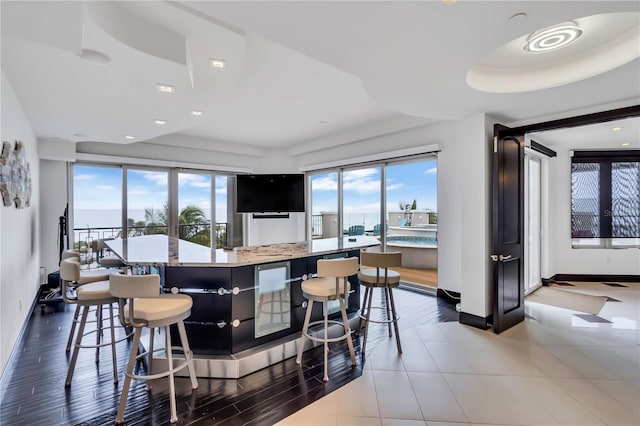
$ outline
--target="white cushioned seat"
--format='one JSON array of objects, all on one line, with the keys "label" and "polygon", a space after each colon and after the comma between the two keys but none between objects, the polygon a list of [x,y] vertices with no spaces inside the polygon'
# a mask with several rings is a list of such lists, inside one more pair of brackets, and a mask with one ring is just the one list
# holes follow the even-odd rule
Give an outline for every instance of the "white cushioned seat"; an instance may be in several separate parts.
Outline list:
[{"label": "white cushioned seat", "polygon": [[[329,277],[322,278],[316,278],[305,281],[302,282],[302,289],[304,294],[318,297],[327,298],[336,296],[336,282],[335,278]],[[338,287],[340,292],[340,297],[345,297],[342,292],[343,288],[342,282]],[[349,292],[351,288],[349,283],[347,281],[347,292]]]},{"label": "white cushioned seat", "polygon": [[80,276],[76,281],[77,285],[82,285],[93,282],[109,280],[109,276],[112,271],[100,270],[92,270],[90,271],[81,271]]},{"label": "white cushioned seat", "polygon": [[[180,315],[191,309],[193,304],[191,296],[185,295],[179,295],[163,295],[163,297],[136,299],[134,303],[136,319],[151,322],[167,318],[175,317]],[[125,319],[129,320],[129,308],[127,303],[124,308]]]},{"label": "white cushioned seat", "polygon": [[[358,279],[363,282],[373,285],[375,287],[381,287],[385,286],[384,278],[385,278],[383,270],[381,274],[377,268],[373,268],[369,269],[361,269],[358,274]],[[392,270],[388,270],[387,275],[387,283],[390,285],[399,284],[400,280],[400,274],[397,272]]]},{"label": "white cushioned seat", "polygon": [[108,299],[113,298],[110,292],[110,285],[109,281],[98,281],[85,284],[81,286],[77,287],[76,292],[78,300],[83,301],[95,300]]}]

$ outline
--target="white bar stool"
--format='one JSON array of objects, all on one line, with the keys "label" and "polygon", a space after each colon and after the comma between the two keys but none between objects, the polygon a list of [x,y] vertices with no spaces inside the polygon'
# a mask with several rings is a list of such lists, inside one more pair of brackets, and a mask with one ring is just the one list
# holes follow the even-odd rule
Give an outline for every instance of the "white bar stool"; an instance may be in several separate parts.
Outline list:
[{"label": "white bar stool", "polygon": [[[135,331],[128,363],[126,369],[121,397],[116,419],[116,424],[122,424],[130,386],[132,379],[141,380],[151,380],[164,377],[169,377],[171,424],[178,421],[176,407],[174,373],[186,367],[188,368],[193,390],[198,388],[198,383],[192,363],[193,355],[188,342],[183,320],[190,316],[193,302],[190,296],[181,294],[160,294],[160,280],[159,275],[115,275],[110,276],[111,288],[111,294],[119,299],[120,318],[123,325],[135,327]],[[137,359],[148,356],[149,362],[149,371],[151,371],[151,361],[153,357],[153,336],[155,327],[165,327],[166,344],[165,348],[169,370],[156,374],[150,374],[145,376],[132,374]],[[137,355],[142,331],[145,327],[150,329],[150,343],[148,351]],[[172,348],[170,328],[171,324],[177,324],[182,346],[182,348]],[[173,357],[173,349],[182,349],[185,359],[178,366],[174,366]]]},{"label": "white bar stool", "polygon": [[[69,290],[75,291],[75,287],[93,282],[106,281],[109,279],[109,275],[115,271],[102,269],[98,270],[84,271],[80,269],[79,276],[77,280],[73,282],[73,284],[69,286]],[[77,304],[74,314],[65,352],[70,352],[71,346],[72,348],[76,327],[80,320],[78,319],[81,310],[81,306]],[[80,253],[74,250],[64,250],[61,255],[61,260],[74,259],[80,264]],[[98,320],[102,319],[98,315]],[[65,300],[63,291],[63,300]]]},{"label": "white bar stool", "polygon": [[[75,258],[67,258],[60,263],[60,275],[62,287],[61,291],[64,301],[71,304],[77,304],[76,314],[81,307],[82,314],[77,333],[74,348],[68,369],[65,385],[70,387],[80,348],[96,348],[96,363],[99,363],[99,348],[109,345],[111,346],[114,379],[114,383],[118,383],[117,361],[115,347],[116,341],[115,336],[113,303],[118,301],[110,293],[108,280],[85,283],[81,283],[80,263]],[[110,313],[109,317],[110,323],[111,341],[101,343],[102,331],[102,305],[108,305]],[[85,327],[87,323],[87,318],[91,307],[97,307],[96,329],[85,334]],[[96,332],[96,345],[82,344],[84,336]],[[75,317],[70,337],[72,340],[77,317]]]},{"label": "white bar stool", "polygon": [[[328,343],[347,339],[352,365],[356,365],[355,353],[346,311],[346,303],[350,289],[348,277],[354,275],[358,272],[358,257],[330,259],[318,259],[317,264],[317,277],[302,282],[303,295],[308,299],[308,303],[296,363],[300,366],[306,340],[324,342],[324,382],[328,382]],[[342,316],[342,323],[328,320],[328,302],[332,300],[338,300],[340,304],[340,309]],[[323,321],[315,321],[310,323],[310,319],[314,301],[323,303]],[[342,335],[332,338],[328,338],[328,328],[330,322],[341,325],[344,331]],[[324,338],[313,336],[308,332],[309,327],[319,324],[324,324]]]},{"label": "white bar stool", "polygon": [[[369,323],[387,323],[390,338],[392,336],[391,325],[393,323],[395,331],[398,352],[402,354],[402,350],[398,328],[398,318],[395,306],[392,289],[398,287],[400,282],[400,274],[396,271],[389,269],[391,267],[398,267],[402,265],[402,252],[372,252],[361,250],[360,257],[361,268],[358,274],[358,278],[365,289],[364,299],[359,313],[360,319],[358,331],[361,329],[363,319],[365,322],[364,335],[361,353],[365,354]],[[382,288],[385,299],[384,306],[372,306],[373,288]],[[371,319],[371,309],[386,309],[386,320],[375,320]],[[364,268],[368,266],[373,268]]]}]

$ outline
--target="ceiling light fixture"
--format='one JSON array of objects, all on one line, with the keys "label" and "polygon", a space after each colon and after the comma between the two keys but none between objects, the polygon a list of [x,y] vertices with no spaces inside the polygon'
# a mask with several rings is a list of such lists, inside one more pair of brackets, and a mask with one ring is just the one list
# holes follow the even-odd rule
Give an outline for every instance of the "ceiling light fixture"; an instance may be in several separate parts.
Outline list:
[{"label": "ceiling light fixture", "polygon": [[550,51],[565,47],[574,42],[581,36],[583,31],[578,25],[573,22],[566,22],[561,24],[543,29],[535,32],[529,36],[523,50],[532,53],[538,53]]},{"label": "ceiling light fixture", "polygon": [[130,135],[125,135],[124,138],[130,140],[134,140],[135,138],[134,136]]},{"label": "ceiling light fixture", "polygon": [[619,131],[623,128],[619,126],[615,126],[617,127],[612,127],[611,130],[615,132]]},{"label": "ceiling light fixture", "polygon": [[625,146],[625,147],[630,145],[630,142],[625,142],[621,144],[623,145],[621,146]]},{"label": "ceiling light fixture", "polygon": [[175,89],[173,86],[162,84],[157,84],[156,86],[158,91],[162,93],[175,93]]},{"label": "ceiling light fixture", "polygon": [[167,123],[167,120],[159,119],[154,119],[154,123],[159,125],[163,125]]},{"label": "ceiling light fixture", "polygon": [[191,113],[191,115],[195,116],[199,116],[203,115],[203,111],[197,110],[192,110]]},{"label": "ceiling light fixture", "polygon": [[209,59],[210,66],[215,69],[218,69],[225,68],[226,64],[226,61],[222,59],[218,59],[213,58]]}]

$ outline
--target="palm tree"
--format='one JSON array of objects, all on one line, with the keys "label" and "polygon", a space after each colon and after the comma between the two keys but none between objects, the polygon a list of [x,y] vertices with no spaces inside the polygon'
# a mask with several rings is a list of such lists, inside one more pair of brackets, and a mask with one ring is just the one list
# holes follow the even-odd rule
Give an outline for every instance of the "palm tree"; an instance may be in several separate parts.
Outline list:
[{"label": "palm tree", "polygon": [[199,207],[192,205],[188,205],[181,210],[178,220],[179,224],[179,238],[207,246],[210,246],[210,223],[203,211]]},{"label": "palm tree", "polygon": [[[211,247],[210,228],[210,222],[201,208],[191,204],[186,206],[180,211],[178,219],[178,238]],[[143,223],[145,228],[144,234],[168,234],[169,212],[169,205],[167,200],[161,209],[149,208],[145,209],[145,219]],[[129,219],[132,223],[134,219]]]}]

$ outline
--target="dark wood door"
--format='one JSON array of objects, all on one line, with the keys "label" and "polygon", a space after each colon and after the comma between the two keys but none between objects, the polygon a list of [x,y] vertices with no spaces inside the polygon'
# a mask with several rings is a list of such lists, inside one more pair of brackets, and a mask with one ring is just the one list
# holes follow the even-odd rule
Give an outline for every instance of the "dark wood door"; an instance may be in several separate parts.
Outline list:
[{"label": "dark wood door", "polygon": [[494,146],[492,164],[493,194],[493,239],[491,260],[494,291],[493,328],[495,333],[499,333],[524,320],[524,225],[524,133],[514,131],[497,123],[494,127]]}]

